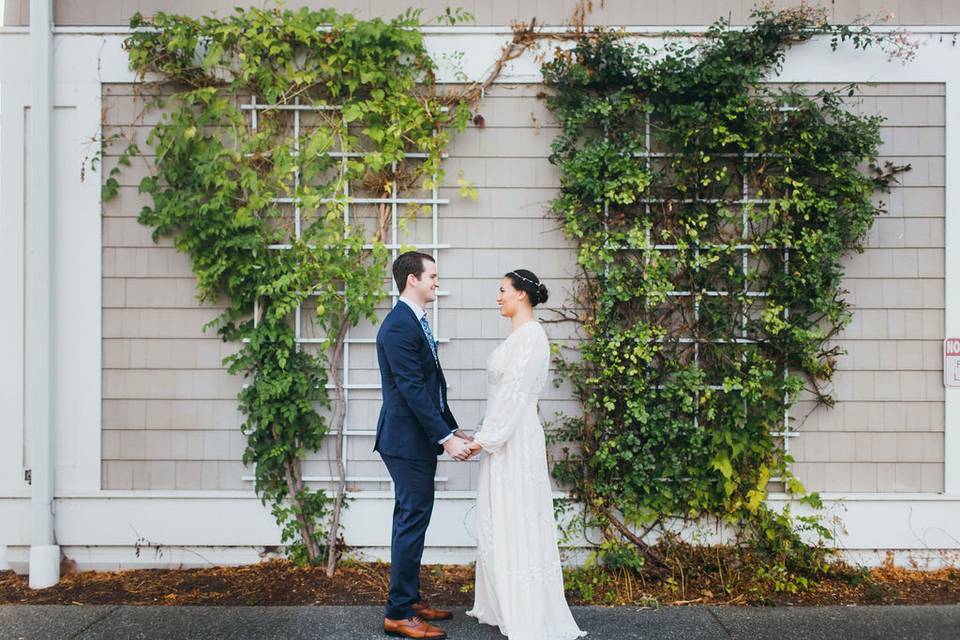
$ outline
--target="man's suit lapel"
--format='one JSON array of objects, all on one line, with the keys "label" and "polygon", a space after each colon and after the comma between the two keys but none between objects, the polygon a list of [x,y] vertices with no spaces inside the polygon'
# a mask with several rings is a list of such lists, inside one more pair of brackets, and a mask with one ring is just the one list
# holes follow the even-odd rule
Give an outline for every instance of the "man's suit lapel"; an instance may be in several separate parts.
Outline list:
[{"label": "man's suit lapel", "polygon": [[440,369],[439,360],[432,357],[433,350],[430,346],[426,335],[418,318],[411,307],[403,301],[398,300],[395,306],[395,310],[400,307],[400,312],[405,315],[408,320],[412,323],[417,333],[420,337],[423,343],[431,354],[431,359],[437,369]]}]

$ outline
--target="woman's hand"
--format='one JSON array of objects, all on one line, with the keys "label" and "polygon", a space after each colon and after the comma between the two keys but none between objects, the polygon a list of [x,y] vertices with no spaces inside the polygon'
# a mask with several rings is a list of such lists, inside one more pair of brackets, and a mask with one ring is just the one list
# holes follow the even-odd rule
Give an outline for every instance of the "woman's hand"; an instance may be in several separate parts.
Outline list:
[{"label": "woman's hand", "polygon": [[468,447],[470,451],[470,455],[471,457],[479,453],[482,449],[481,445],[474,441],[468,442]]}]

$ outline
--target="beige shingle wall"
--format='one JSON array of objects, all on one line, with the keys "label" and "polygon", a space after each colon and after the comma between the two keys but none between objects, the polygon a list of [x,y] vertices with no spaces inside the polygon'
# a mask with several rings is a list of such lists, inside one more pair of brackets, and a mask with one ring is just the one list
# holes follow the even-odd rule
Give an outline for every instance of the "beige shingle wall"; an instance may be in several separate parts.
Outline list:
[{"label": "beige shingle wall", "polygon": [[[797,463],[795,469],[810,489],[838,491],[912,491],[935,492],[943,490],[943,447],[944,417],[941,346],[944,335],[944,102],[942,85],[917,85],[862,86],[865,96],[859,109],[887,117],[880,159],[913,166],[889,196],[879,197],[888,203],[889,212],[876,220],[865,252],[848,259],[845,283],[854,310],[853,321],[837,342],[849,352],[840,361],[833,388],[838,401],[835,409],[817,409],[800,427],[802,435],[793,442]],[[806,412],[801,405],[794,414],[802,417]]]},{"label": "beige shingle wall", "polygon": [[[170,241],[152,242],[149,229],[139,224],[136,216],[148,200],[137,193],[136,185],[147,170],[142,161],[135,161],[134,167],[123,175],[123,185],[117,198],[104,206],[103,231],[103,395],[102,482],[104,488],[143,489],[216,489],[241,488],[243,439],[235,398],[242,382],[223,372],[220,361],[232,350],[213,335],[205,335],[200,328],[217,314],[215,309],[201,306],[195,299],[194,283],[188,260],[175,252]],[[132,86],[104,85],[104,135],[109,138],[121,132],[142,144],[157,114],[140,119],[137,126],[129,127],[141,113],[142,103],[131,95]],[[119,139],[107,147],[107,154],[116,154],[127,144]],[[105,165],[115,167],[115,157],[106,157]]]},{"label": "beige shingle wall", "polygon": [[[889,213],[878,219],[865,252],[849,259],[846,285],[855,308],[854,321],[839,341],[850,353],[841,360],[835,382],[836,408],[816,411],[803,420],[809,408],[801,404],[794,412],[801,435],[791,441],[798,473],[810,489],[846,491],[941,491],[944,411],[938,346],[943,334],[944,97],[940,85],[882,85],[862,88],[865,95],[855,108],[885,116],[883,158],[914,166],[888,198]],[[134,217],[145,202],[134,187],[146,168],[137,164],[124,174],[119,197],[104,208],[104,312],[103,484],[104,488],[225,489],[249,487],[239,460],[243,447],[235,398],[242,382],[224,373],[218,362],[232,349],[200,329],[217,312],[195,302],[189,262],[165,241],[156,246]],[[440,241],[453,246],[440,253],[441,286],[451,294],[442,300],[437,334],[456,338],[440,349],[452,387],[452,404],[463,427],[475,427],[482,415],[485,357],[509,329],[494,305],[498,276],[518,266],[540,273],[560,304],[573,272],[572,252],[546,213],[558,183],[557,171],[546,161],[555,123],[537,96],[541,86],[497,86],[479,107],[487,125],[456,137],[446,163],[447,185],[440,194],[452,200],[440,212]],[[139,111],[129,86],[114,85],[105,89],[107,135],[134,120]],[[387,477],[368,436],[353,436],[348,447],[351,476]],[[379,404],[376,391],[352,391],[351,429],[373,429]],[[373,347],[354,344],[351,350],[351,380],[362,383],[378,383]],[[452,490],[473,488],[476,465],[442,462],[437,474],[448,479],[437,487]],[[577,408],[567,388],[550,389],[541,407],[544,417]],[[460,170],[479,187],[478,201],[460,199],[454,184]],[[324,452],[306,465],[308,474],[322,476],[331,473]],[[411,241],[429,237],[428,220],[410,223]],[[547,332],[556,340],[568,339],[570,328],[551,324]],[[388,485],[365,481],[356,488],[383,489]],[[371,336],[376,329],[365,326],[354,335]],[[142,139],[148,127],[135,127]]]},{"label": "beige shingle wall", "polygon": [[[443,0],[423,0],[417,3],[406,0],[330,0],[323,2],[292,1],[284,3],[288,7],[331,7],[363,17],[377,16],[392,17],[411,7],[424,7],[426,18],[433,18],[452,5],[465,9],[475,16],[477,25],[506,25],[515,20],[528,20],[535,15],[542,24],[558,25],[568,22],[577,3],[573,0],[461,0],[453,4]],[[659,25],[706,25],[724,16],[737,25],[746,22],[751,8],[756,2],[748,0],[607,0],[602,3],[596,0],[589,21],[594,24]],[[149,15],[158,11],[196,16],[213,14],[226,16],[237,6],[262,6],[262,2],[228,2],[224,0],[65,0],[54,0],[54,18],[57,25],[125,25],[136,11]],[[891,24],[918,25],[960,25],[960,3],[948,0],[811,0],[811,4],[825,6],[834,22],[848,22],[862,15],[894,14]],[[29,0],[7,0],[4,15],[6,25],[26,25],[29,20]],[[796,6],[799,2],[777,0],[776,6]]]}]

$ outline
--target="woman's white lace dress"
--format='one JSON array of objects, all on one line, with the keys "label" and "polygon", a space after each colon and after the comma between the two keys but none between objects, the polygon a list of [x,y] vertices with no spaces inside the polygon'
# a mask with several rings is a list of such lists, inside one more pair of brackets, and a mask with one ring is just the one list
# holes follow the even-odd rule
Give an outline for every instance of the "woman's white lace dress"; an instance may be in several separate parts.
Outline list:
[{"label": "woman's white lace dress", "polygon": [[478,543],[474,607],[466,613],[485,624],[498,625],[501,632],[512,640],[567,640],[583,636],[571,614],[565,599],[546,455],[544,432],[538,416],[537,401],[547,380],[550,356],[547,338],[539,322],[530,321],[518,327],[490,356],[487,363],[488,385],[485,419],[474,440],[482,446],[476,515]]}]

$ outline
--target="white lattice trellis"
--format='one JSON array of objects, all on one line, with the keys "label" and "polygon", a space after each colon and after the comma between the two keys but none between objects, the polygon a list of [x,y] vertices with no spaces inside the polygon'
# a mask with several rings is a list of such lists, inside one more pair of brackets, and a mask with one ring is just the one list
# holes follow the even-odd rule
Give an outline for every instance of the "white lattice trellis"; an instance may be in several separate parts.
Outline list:
[{"label": "white lattice trellis", "polygon": [[[449,204],[449,200],[439,197],[437,183],[433,184],[429,198],[411,198],[399,197],[399,186],[396,178],[397,166],[395,161],[392,166],[393,177],[388,197],[351,197],[349,181],[344,181],[344,224],[350,224],[351,205],[388,205],[391,211],[390,242],[383,245],[391,252],[391,258],[395,261],[404,245],[400,241],[400,231],[398,221],[400,205],[429,206],[431,214],[431,243],[417,243],[417,249],[430,252],[435,260],[439,260],[438,251],[450,247],[439,242],[439,206]],[[350,390],[380,390],[380,384],[351,382],[350,369],[350,344],[375,344],[375,338],[353,337],[348,330],[344,345],[342,361],[342,374],[345,408],[343,424],[342,457],[348,483],[388,483],[392,486],[392,479],[388,476],[362,476],[349,474],[348,441],[350,437],[375,435],[375,428],[352,428],[350,422]],[[336,111],[342,107],[335,105],[315,105],[301,104],[298,98],[294,104],[261,104],[254,95],[248,103],[241,105],[241,109],[250,113],[250,127],[256,132],[259,123],[258,116],[260,112],[272,110],[293,112],[293,155],[300,154],[301,112]],[[295,339],[297,346],[322,343],[324,338],[302,336],[302,305],[298,304],[295,313]],[[442,338],[440,319],[440,298],[448,296],[450,292],[440,290],[432,307],[432,328],[438,342],[443,343],[449,342],[449,338]],[[294,238],[301,239],[302,221],[300,202],[297,198],[274,198],[272,203],[292,205],[294,210]],[[362,152],[327,151],[326,155],[344,160],[364,156]],[[321,483],[338,481],[334,476],[304,475],[304,481]],[[427,153],[409,152],[404,154],[404,159],[426,159]],[[291,249],[291,243],[269,245],[268,249],[281,251]],[[399,292],[393,285],[390,290],[391,306],[397,304]],[[294,187],[299,189],[301,175],[298,167],[294,174]],[[253,317],[256,323],[259,310],[255,301]],[[436,476],[435,482],[446,482],[448,477]],[[243,481],[254,481],[253,475],[243,475]],[[337,430],[331,429],[327,435],[337,435]],[[334,389],[333,384],[328,384],[327,389]],[[365,248],[372,248],[372,244],[366,244]],[[332,198],[320,202],[332,202]]]},{"label": "white lattice trellis", "polygon": [[[661,198],[642,198],[637,201],[643,205],[646,220],[651,220],[651,205],[671,202],[680,204],[705,203],[715,204],[732,202],[739,205],[741,213],[740,223],[741,243],[732,247],[740,254],[741,273],[746,287],[750,252],[757,250],[782,250],[784,269],[789,266],[789,248],[766,245],[749,244],[750,235],[748,213],[748,206],[769,204],[771,199],[750,197],[747,159],[760,157],[760,153],[739,153],[711,154],[715,157],[743,160],[741,191],[739,200],[694,197],[681,199]],[[671,338],[672,341],[694,345],[693,362],[699,365],[701,344],[746,344],[757,343],[747,335],[748,306],[742,302],[740,336],[732,339],[714,338],[707,340],[690,337]],[[632,155],[637,158],[641,158],[648,172],[652,171],[652,160],[678,157],[677,153],[653,151],[650,113],[645,114],[643,151]],[[789,454],[789,439],[800,435],[790,428],[789,398],[785,392],[783,400],[783,423],[779,431],[772,432],[771,436],[782,439],[784,452]],[[746,289],[742,291],[709,290],[697,291],[699,295],[713,297],[740,295],[746,299],[768,297],[769,293],[765,291],[750,291]],[[679,249],[679,245],[667,243],[653,244],[650,227],[648,225],[643,249],[644,263],[649,265],[651,251],[666,251]],[[679,289],[666,292],[668,297],[693,297],[694,321],[700,321],[700,298],[690,290]],[[693,423],[696,429],[699,424],[700,397],[698,392],[695,397]],[[705,244],[707,248],[727,248],[729,245]],[[723,390],[723,385],[707,384],[708,389]],[[609,213],[609,202],[604,202],[605,218]],[[795,107],[780,107],[781,112],[793,111]],[[787,366],[783,371],[784,379],[790,374]],[[781,482],[783,478],[773,477],[770,482]],[[694,248],[695,255],[699,256],[699,245]],[[787,308],[784,313],[785,320],[790,312]],[[747,354],[741,354],[741,359],[745,359]]]}]

